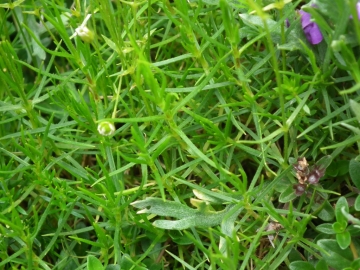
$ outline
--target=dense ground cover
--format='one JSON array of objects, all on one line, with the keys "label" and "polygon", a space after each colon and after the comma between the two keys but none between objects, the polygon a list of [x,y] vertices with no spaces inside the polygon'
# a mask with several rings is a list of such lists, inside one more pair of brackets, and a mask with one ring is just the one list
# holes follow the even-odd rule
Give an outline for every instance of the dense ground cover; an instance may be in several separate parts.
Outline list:
[{"label": "dense ground cover", "polygon": [[89,1],[20,1],[0,5],[0,269],[308,269],[359,269],[360,240],[359,199],[360,177],[359,146],[360,96],[360,4],[355,0],[280,1],[224,0],[126,1],[93,0]]}]

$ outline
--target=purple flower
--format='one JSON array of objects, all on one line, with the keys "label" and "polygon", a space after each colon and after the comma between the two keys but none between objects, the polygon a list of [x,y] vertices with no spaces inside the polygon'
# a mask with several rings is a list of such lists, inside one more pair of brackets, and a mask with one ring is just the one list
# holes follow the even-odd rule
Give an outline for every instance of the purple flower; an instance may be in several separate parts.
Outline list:
[{"label": "purple flower", "polygon": [[319,166],[315,166],[308,176],[308,180],[309,184],[317,184],[319,182],[320,178],[324,176],[325,173],[325,169],[320,168]]},{"label": "purple flower", "polygon": [[301,16],[301,21],[302,27],[308,41],[313,45],[318,44],[323,40],[323,37],[321,32],[317,24],[316,23],[311,21],[311,15],[308,13],[304,11],[300,10],[299,12]]},{"label": "purple flower", "polygon": [[300,196],[304,193],[306,189],[306,185],[304,184],[297,184],[293,186],[293,187],[295,191],[296,196]]},{"label": "purple flower", "polygon": [[285,21],[285,25],[288,29],[290,27],[290,23],[288,17]]},{"label": "purple flower", "polygon": [[[357,14],[358,18],[359,21],[360,19],[360,1],[358,1],[356,5]],[[350,15],[350,19],[353,19],[353,17],[354,16]]]}]

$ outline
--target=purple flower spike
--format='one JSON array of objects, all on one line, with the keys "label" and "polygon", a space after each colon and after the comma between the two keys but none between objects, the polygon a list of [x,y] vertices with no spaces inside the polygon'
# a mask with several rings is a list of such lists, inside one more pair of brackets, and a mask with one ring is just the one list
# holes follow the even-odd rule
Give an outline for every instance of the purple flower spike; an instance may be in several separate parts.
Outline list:
[{"label": "purple flower spike", "polygon": [[309,42],[314,45],[319,44],[323,39],[322,33],[321,32],[318,26],[315,22],[311,22],[311,15],[308,13],[304,11],[300,10],[299,12],[301,16],[301,21],[303,30]]}]

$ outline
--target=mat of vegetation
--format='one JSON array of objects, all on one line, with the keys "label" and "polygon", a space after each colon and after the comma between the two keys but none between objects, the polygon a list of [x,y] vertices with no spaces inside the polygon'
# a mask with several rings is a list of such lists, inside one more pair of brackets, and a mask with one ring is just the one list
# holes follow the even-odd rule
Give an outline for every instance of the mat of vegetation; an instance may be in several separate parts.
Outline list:
[{"label": "mat of vegetation", "polygon": [[119,269],[150,270],[165,269],[240,269],[347,270],[360,268],[360,157],[360,3],[356,0],[316,0],[312,1],[270,0],[134,0],[90,0],[82,1],[56,0],[19,0],[0,2],[0,269]]}]

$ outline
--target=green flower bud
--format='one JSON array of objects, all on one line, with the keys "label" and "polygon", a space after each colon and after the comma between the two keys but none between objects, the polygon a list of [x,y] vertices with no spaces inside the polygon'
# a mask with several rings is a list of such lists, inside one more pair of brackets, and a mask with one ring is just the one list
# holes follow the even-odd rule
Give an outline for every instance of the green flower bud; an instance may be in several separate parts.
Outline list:
[{"label": "green flower bud", "polygon": [[116,129],[115,128],[114,124],[110,122],[106,121],[105,121],[98,124],[98,128],[97,129],[99,133],[100,134],[104,136],[109,136],[113,135]]}]

